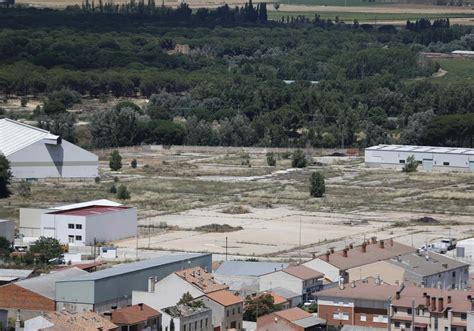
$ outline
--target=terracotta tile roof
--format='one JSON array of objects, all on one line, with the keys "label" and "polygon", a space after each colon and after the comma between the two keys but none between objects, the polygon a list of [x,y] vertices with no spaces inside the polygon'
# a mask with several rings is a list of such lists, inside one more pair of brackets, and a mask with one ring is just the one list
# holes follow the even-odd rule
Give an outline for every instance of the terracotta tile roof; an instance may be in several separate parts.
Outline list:
[{"label": "terracotta tile roof", "polygon": [[[430,305],[429,309],[432,310],[432,298],[436,298],[436,310],[439,311],[439,298],[443,298],[443,311],[447,309],[451,309],[455,312],[463,312],[470,311],[472,308],[471,298],[474,298],[474,291],[470,290],[466,291],[462,290],[451,290],[431,288],[409,287],[405,287],[400,293],[400,299],[396,299],[396,294],[394,294],[392,303],[394,306],[412,308],[412,300],[415,300],[415,307],[424,306],[422,307],[429,308],[426,306],[427,300],[424,294],[430,297]],[[449,296],[451,300],[447,300]]]},{"label": "terracotta tile roof", "polygon": [[370,243],[365,245],[365,253],[364,250],[364,245],[356,246],[352,248],[347,247],[347,258],[344,254],[344,250],[336,251],[333,253],[329,254],[329,261],[326,261],[326,254],[319,256],[318,258],[325,261],[341,270],[345,270],[364,265],[393,258],[399,255],[403,255],[416,252],[415,248],[389,240],[382,240],[376,243]]},{"label": "terracotta tile roof", "polygon": [[313,316],[311,314],[297,307],[296,307],[285,310],[274,312],[274,314],[288,321],[294,321],[299,320]]},{"label": "terracotta tile roof", "polygon": [[342,289],[338,286],[314,293],[318,298],[323,297],[340,298],[357,299],[361,299],[379,301],[387,301],[389,297],[394,297],[396,292],[401,287],[382,283],[378,285],[375,278],[368,278],[366,281],[362,280],[349,284],[344,284],[344,288]]},{"label": "terracotta tile roof", "polygon": [[132,325],[140,323],[148,320],[152,318],[155,318],[161,315],[158,311],[145,304],[139,305],[134,305],[127,307],[115,310],[112,313],[111,321],[116,324],[123,325]]},{"label": "terracotta tile roof", "polygon": [[273,303],[274,305],[278,305],[286,303],[287,301],[285,298],[273,292],[269,291],[265,291],[260,293],[256,296],[259,297],[265,295],[269,295],[273,297]]},{"label": "terracotta tile roof", "polygon": [[210,293],[216,291],[224,290],[229,288],[229,286],[224,284],[220,284],[216,282],[213,275],[207,272],[201,267],[195,267],[175,272],[174,273],[189,283],[199,288],[202,292],[206,293]]},{"label": "terracotta tile roof", "polygon": [[206,294],[207,297],[216,302],[224,306],[228,306],[236,304],[243,302],[243,301],[240,297],[235,295],[229,291],[223,290],[219,291],[218,291]]},{"label": "terracotta tile roof", "polygon": [[65,311],[55,311],[57,312],[48,313],[42,316],[54,325],[52,329],[64,330],[87,331],[97,331],[99,328],[103,330],[115,330],[119,327],[107,319],[101,316],[94,312],[89,311],[85,312],[77,313],[72,313]]},{"label": "terracotta tile roof", "polygon": [[286,273],[301,279],[306,280],[316,278],[321,278],[325,275],[324,274],[303,265],[289,267],[281,270]]}]

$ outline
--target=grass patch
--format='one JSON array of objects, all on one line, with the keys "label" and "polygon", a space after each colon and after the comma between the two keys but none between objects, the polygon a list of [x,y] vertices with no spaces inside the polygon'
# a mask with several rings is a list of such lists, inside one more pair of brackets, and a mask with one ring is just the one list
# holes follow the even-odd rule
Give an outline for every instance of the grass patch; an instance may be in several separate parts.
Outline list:
[{"label": "grass patch", "polygon": [[278,1],[283,4],[296,5],[304,5],[327,6],[374,6],[384,4],[391,4],[399,2],[391,0],[390,1],[378,0],[374,1],[360,0],[282,0]]},{"label": "grass patch", "polygon": [[242,206],[233,206],[222,210],[222,213],[229,214],[244,214],[251,213],[251,212],[248,207]]},{"label": "grass patch", "polygon": [[474,84],[474,58],[454,58],[452,59],[441,59],[436,61],[440,64],[442,69],[448,71],[447,74],[441,77],[432,78],[432,81],[441,84]]},{"label": "grass patch", "polygon": [[205,225],[194,228],[195,231],[206,232],[222,233],[239,231],[243,229],[240,225],[235,227],[227,224],[218,224],[212,223],[214,224]]}]

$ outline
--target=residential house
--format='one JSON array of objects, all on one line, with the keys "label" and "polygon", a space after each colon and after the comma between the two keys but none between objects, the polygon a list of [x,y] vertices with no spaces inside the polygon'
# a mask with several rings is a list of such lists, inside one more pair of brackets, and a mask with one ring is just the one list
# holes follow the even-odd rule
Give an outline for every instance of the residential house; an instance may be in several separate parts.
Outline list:
[{"label": "residential house", "polygon": [[122,331],[158,331],[161,327],[161,313],[154,309],[144,304],[138,304],[118,309],[114,309],[111,313],[107,313],[103,315],[109,315],[111,322],[117,325]]},{"label": "residential house", "polygon": [[364,241],[361,246],[355,246],[351,243],[341,251],[328,250],[325,254],[303,264],[324,274],[326,279],[331,282],[338,282],[339,278],[343,279],[345,283],[349,283],[349,274],[360,272],[360,267],[380,261],[384,261],[398,256],[416,252],[415,248],[395,242],[391,239],[378,241],[374,236],[371,240]]},{"label": "residential house", "polygon": [[227,289],[227,285],[217,283],[212,274],[207,272],[203,267],[195,267],[177,271],[158,281],[151,277],[148,282],[148,291],[132,291],[132,304],[144,303],[155,309],[162,309],[177,304],[178,302],[185,293],[189,293],[193,299],[212,292]]},{"label": "residential house", "polygon": [[24,331],[55,330],[95,331],[99,330],[104,331],[115,331],[119,330],[117,325],[116,325],[107,319],[95,313],[90,311],[78,313],[72,313],[65,311],[58,311],[54,312],[50,312],[25,321]]},{"label": "residential house", "polygon": [[277,287],[281,287],[301,295],[303,301],[307,300],[312,298],[312,293],[322,289],[323,285],[323,280],[324,274],[308,267],[303,265],[300,265],[287,268],[260,276],[260,291],[268,290],[272,290]]},{"label": "residential house", "polygon": [[284,288],[280,287],[276,287],[271,289],[271,292],[285,299],[287,303],[287,308],[291,308],[296,307],[301,304],[303,303],[302,297],[300,293],[296,293]]},{"label": "residential house", "polygon": [[171,330],[180,331],[210,331],[214,330],[212,323],[212,309],[199,305],[186,305],[180,304],[173,306],[164,308],[162,311],[162,331],[173,331]]},{"label": "residential house", "polygon": [[352,282],[350,285],[344,284],[341,279],[339,286],[334,287],[315,293],[317,295],[318,315],[322,318],[326,320],[328,325],[340,327],[346,325],[377,328],[387,328],[390,303],[389,298],[397,291],[399,287],[382,283],[377,279],[371,278],[366,280]]},{"label": "residential house", "polygon": [[257,331],[314,331],[325,330],[325,321],[322,319],[299,308],[295,307],[287,310],[278,311],[258,318],[257,323]]},{"label": "residential house", "polygon": [[238,330],[242,329],[243,313],[243,305],[244,301],[239,297],[235,295],[232,292],[225,290],[208,293],[204,296],[197,299],[202,301],[206,307],[212,308],[212,325],[216,328],[220,328],[220,330],[236,329]]}]

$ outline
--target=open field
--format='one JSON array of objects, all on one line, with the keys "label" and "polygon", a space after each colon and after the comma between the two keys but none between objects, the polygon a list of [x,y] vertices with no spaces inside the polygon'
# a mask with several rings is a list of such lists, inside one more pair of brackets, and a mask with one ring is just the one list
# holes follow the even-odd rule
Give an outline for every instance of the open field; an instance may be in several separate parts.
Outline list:
[{"label": "open field", "polygon": [[440,65],[443,70],[447,71],[447,73],[441,77],[437,77],[431,80],[441,84],[469,84],[469,82],[474,83],[474,57],[467,57],[463,58],[442,59],[436,60]]},{"label": "open field", "polygon": [[[459,238],[474,235],[474,176],[466,173],[430,173],[421,171],[408,175],[396,170],[365,169],[360,157],[319,157],[320,150],[311,150],[317,164],[304,169],[291,169],[289,159],[279,158],[276,168],[265,166],[265,149],[195,148],[178,147],[170,149],[141,148],[122,150],[124,169],[119,172],[111,172],[107,167],[106,152],[101,159],[101,182],[60,182],[50,181],[32,184],[32,196],[28,198],[13,197],[0,201],[0,218],[18,218],[18,207],[27,206],[43,207],[100,198],[115,199],[108,191],[115,176],[131,190],[133,196],[126,203],[139,208],[140,237],[137,245],[148,252],[159,252],[180,250],[225,253],[225,242],[228,237],[228,253],[235,256],[252,256],[290,260],[322,253],[329,247],[343,247],[350,242],[357,243],[373,235],[383,238],[392,238],[416,246],[450,234]],[[327,192],[323,199],[311,198],[308,193],[308,178],[314,170],[323,172],[326,177]],[[229,225],[237,230],[230,232],[198,232],[197,227],[210,224]],[[125,249],[134,249],[137,243],[135,237],[113,243]],[[439,221],[439,225],[411,223],[416,219],[429,215]],[[133,158],[137,158],[139,167],[133,170],[129,165]],[[229,213],[229,207],[236,207],[243,213]],[[251,166],[245,165],[248,158]]]}]

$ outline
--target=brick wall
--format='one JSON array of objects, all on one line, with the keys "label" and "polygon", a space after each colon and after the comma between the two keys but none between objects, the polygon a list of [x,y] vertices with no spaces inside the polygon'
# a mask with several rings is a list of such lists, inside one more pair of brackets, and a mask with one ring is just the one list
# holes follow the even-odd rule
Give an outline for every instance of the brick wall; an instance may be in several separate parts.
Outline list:
[{"label": "brick wall", "polygon": [[25,310],[46,311],[55,311],[55,301],[23,288],[14,284],[7,284],[9,285],[0,286],[0,308],[9,309],[21,309]]},{"label": "brick wall", "polygon": [[[385,328],[387,327],[387,323],[382,323],[374,322],[373,320],[374,316],[377,317],[380,315],[387,316],[387,310],[383,309],[361,308],[355,308],[354,325],[378,328]],[[366,320],[367,321],[361,321],[361,316],[365,314]]]},{"label": "brick wall", "polygon": [[[351,307],[334,306],[326,305],[318,305],[318,316],[323,319],[327,320],[328,325],[336,326],[343,325],[353,325],[353,308]],[[349,314],[349,318],[348,320],[344,320],[334,319],[334,316],[333,316],[335,312],[347,313]]]}]

